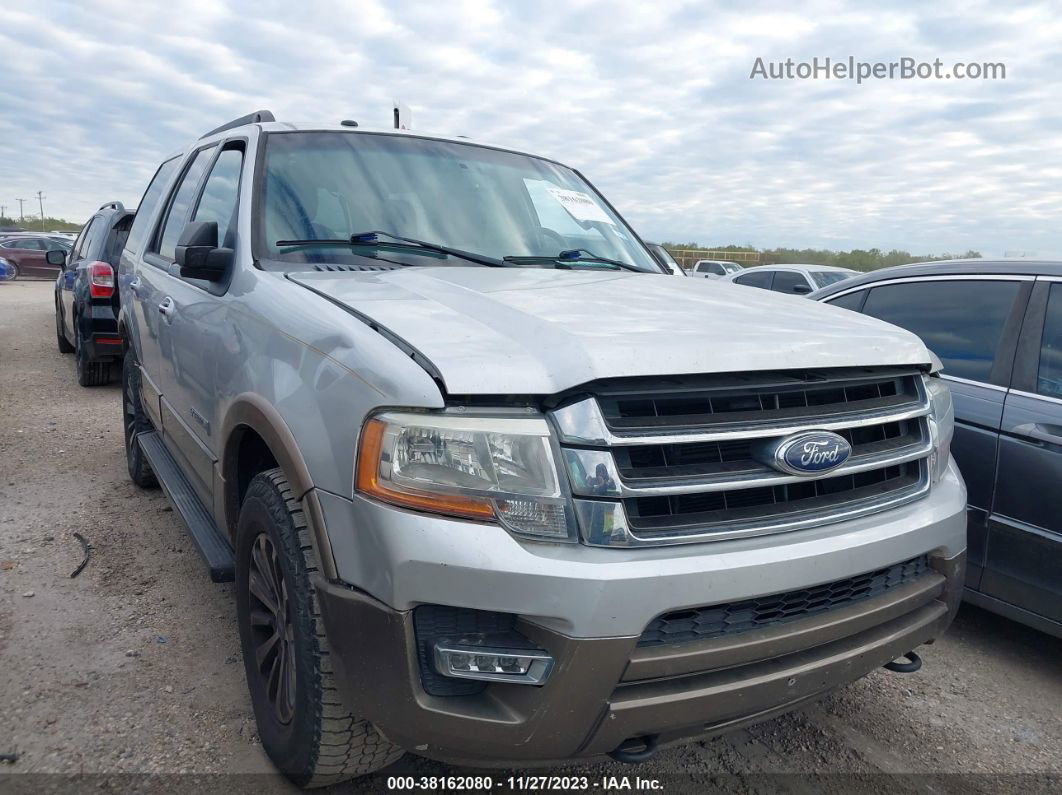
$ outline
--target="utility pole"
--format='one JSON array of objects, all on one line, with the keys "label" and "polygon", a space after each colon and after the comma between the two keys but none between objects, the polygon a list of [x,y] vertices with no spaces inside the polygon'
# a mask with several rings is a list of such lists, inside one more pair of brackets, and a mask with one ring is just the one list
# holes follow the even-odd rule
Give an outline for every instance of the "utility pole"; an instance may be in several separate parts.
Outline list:
[{"label": "utility pole", "polygon": [[6,209],[6,205],[4,205],[0,204],[0,219],[4,218],[5,217]]},{"label": "utility pole", "polygon": [[43,198],[42,191],[39,190],[37,193],[37,197],[39,201],[40,210],[41,232],[45,231],[45,218],[43,210]]},{"label": "utility pole", "polygon": [[24,222],[24,213],[23,206],[26,199],[19,198],[15,200],[18,201],[20,206],[20,223]]}]

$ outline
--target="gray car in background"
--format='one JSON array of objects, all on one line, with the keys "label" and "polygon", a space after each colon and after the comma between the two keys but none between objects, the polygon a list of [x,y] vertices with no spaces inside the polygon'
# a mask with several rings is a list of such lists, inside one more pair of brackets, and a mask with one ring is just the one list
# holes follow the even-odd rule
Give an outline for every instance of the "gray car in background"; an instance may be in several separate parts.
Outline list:
[{"label": "gray car in background", "polygon": [[1062,262],[974,260],[908,265],[882,270],[830,286],[812,295],[814,299],[888,321],[917,333],[943,363],[942,377],[950,386],[954,397],[956,428],[952,449],[969,489],[969,550],[965,596],[971,602],[1062,638]]}]

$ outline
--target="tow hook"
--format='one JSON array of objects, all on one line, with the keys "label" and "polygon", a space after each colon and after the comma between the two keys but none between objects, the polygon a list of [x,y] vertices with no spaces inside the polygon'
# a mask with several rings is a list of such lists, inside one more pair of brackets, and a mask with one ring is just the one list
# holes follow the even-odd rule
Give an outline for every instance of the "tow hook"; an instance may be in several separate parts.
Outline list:
[{"label": "tow hook", "polygon": [[[648,735],[643,737],[628,739],[618,748],[608,754],[612,758],[623,763],[634,764],[645,762],[655,755],[658,749],[659,735]],[[635,750],[630,750],[629,746],[634,746]]]},{"label": "tow hook", "polygon": [[[890,671],[901,673],[912,673],[918,671],[922,665],[922,661],[919,655],[913,651],[909,651],[896,660],[886,663],[883,667]],[[907,662],[899,662],[905,658],[909,661]]]}]

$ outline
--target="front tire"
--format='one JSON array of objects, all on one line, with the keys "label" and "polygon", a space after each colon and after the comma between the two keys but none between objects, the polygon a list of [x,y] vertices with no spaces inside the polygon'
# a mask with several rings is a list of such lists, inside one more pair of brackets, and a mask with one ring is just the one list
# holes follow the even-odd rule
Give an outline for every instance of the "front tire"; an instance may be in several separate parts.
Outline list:
[{"label": "front tire", "polygon": [[123,423],[128,472],[133,483],[142,488],[153,488],[158,486],[157,478],[146,459],[136,437],[140,433],[155,430],[144,411],[140,401],[140,374],[132,349],[129,349],[124,357],[123,366]]},{"label": "front tire", "polygon": [[385,740],[370,723],[349,713],[338,692],[330,660],[330,648],[323,629],[317,597],[310,576],[317,568],[303,511],[280,469],[273,469],[253,477],[242,504],[237,530],[236,557],[236,597],[241,643],[249,691],[263,747],[277,768],[299,786],[326,786],[380,770],[403,756],[402,750]]}]

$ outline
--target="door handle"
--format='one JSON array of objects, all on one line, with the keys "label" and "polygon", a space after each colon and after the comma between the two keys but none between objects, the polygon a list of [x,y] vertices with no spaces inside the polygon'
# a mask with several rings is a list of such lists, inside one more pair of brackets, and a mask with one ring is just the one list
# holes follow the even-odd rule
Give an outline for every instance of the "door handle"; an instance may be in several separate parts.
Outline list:
[{"label": "door handle", "polygon": [[138,276],[128,283],[128,288],[132,291],[134,295],[139,295],[139,291],[141,286],[141,282]]},{"label": "door handle", "polygon": [[1062,426],[1044,423],[1028,423],[1017,426],[1013,429],[1015,433],[1041,442],[1057,445],[1062,445]]},{"label": "door handle", "polygon": [[161,315],[168,317],[174,313],[176,309],[176,305],[171,297],[167,297],[159,304],[158,309]]}]

